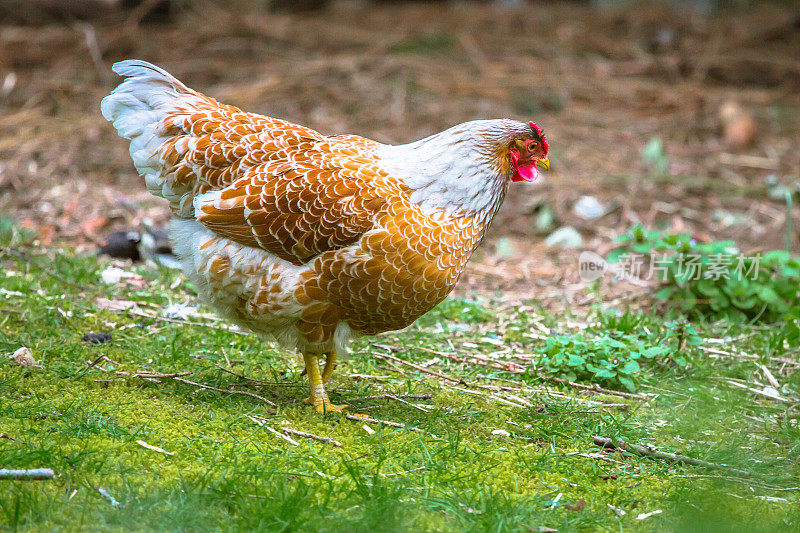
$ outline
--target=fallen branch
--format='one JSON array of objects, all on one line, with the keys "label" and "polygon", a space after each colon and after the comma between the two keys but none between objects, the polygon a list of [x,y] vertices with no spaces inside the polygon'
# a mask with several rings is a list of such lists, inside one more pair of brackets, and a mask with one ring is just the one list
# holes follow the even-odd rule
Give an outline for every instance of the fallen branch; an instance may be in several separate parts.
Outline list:
[{"label": "fallen branch", "polygon": [[331,444],[334,446],[340,448],[344,446],[339,442],[329,437],[320,436],[310,433],[296,430],[281,426],[281,430],[285,433],[288,433],[310,439],[316,440],[327,443]]},{"label": "fallen branch", "polygon": [[293,445],[298,446],[300,442],[298,442],[287,435],[279,432],[271,427],[267,425],[263,426],[269,431],[278,437],[292,444]]},{"label": "fallen branch", "polygon": [[193,374],[193,371],[187,371],[171,373],[162,373],[151,371],[137,371],[135,372],[119,371],[114,372],[118,375],[130,377],[136,377],[144,379],[174,379]]},{"label": "fallen branch", "polygon": [[[430,375],[468,386],[480,388],[488,388],[479,384],[469,383],[462,379],[455,378],[446,374],[428,369],[401,359],[389,354],[383,354],[374,352],[371,354],[389,362],[394,361]],[[631,398],[647,400],[647,395],[630,393],[603,388],[596,385],[586,385],[567,380],[563,378],[552,377],[542,379],[550,379],[579,389],[626,398]],[[506,366],[501,363],[493,363],[478,357],[472,355],[464,356],[478,360],[478,362],[472,364],[481,364],[508,371],[515,372],[519,372],[522,367],[512,362],[508,362]],[[441,352],[420,348],[435,354],[464,362],[471,363],[458,356]],[[388,350],[396,349],[396,347],[389,345],[375,344],[372,346]],[[511,365],[515,365],[519,366],[518,370],[512,370]],[[508,400],[500,400],[509,403]]]},{"label": "fallen branch", "polygon": [[618,449],[629,453],[662,460],[671,463],[676,463],[685,464],[730,472],[743,476],[748,477],[753,475],[749,472],[724,465],[713,463],[681,455],[657,450],[647,446],[641,446],[629,443],[622,440],[595,436],[593,439],[594,444],[604,449],[613,450]]},{"label": "fallen branch", "polygon": [[203,327],[220,330],[242,335],[248,335],[250,334],[234,326],[230,326],[220,323],[200,322],[166,317],[153,313],[147,313],[132,307],[127,312],[132,315],[148,318],[158,321],[179,324]]},{"label": "fallen branch", "polygon": [[248,415],[244,415],[256,423],[260,426],[265,428],[276,436],[292,444],[298,447],[299,443],[287,435],[279,432],[268,425],[266,419],[260,417],[256,417]]},{"label": "fallen branch", "polygon": [[419,400],[432,398],[431,394],[381,394],[377,395],[350,398],[347,400],[348,402],[355,401],[370,400],[383,399],[396,399],[400,398],[409,399],[419,399]]},{"label": "fallen branch", "polygon": [[794,402],[777,394],[777,391],[774,393],[770,391],[758,389],[732,380],[733,379],[728,379],[724,381],[732,386],[744,389],[748,391],[758,395],[763,396],[772,400],[792,404]]},{"label": "fallen branch", "polygon": [[346,418],[355,421],[368,422],[377,424],[381,424],[393,427],[404,429],[408,429],[413,431],[422,432],[423,430],[419,428],[411,426],[406,425],[401,423],[390,421],[369,417],[362,415],[345,414]]},{"label": "fallen branch", "polygon": [[384,380],[390,378],[390,376],[375,375],[367,374],[353,373],[348,374],[344,374],[343,377],[349,377],[359,379]]},{"label": "fallen branch", "polygon": [[171,379],[198,387],[202,389],[211,390],[218,392],[230,394],[238,394],[256,398],[273,407],[278,407],[275,403],[257,394],[247,391],[242,391],[231,389],[222,389],[205,384],[195,382],[179,377],[175,377]]},{"label": "fallen branch", "polygon": [[94,27],[90,24],[85,22],[79,22],[73,25],[75,30],[83,34],[85,45],[93,62],[99,78],[105,85],[110,85],[111,81],[108,69],[103,62],[102,53],[98,44],[97,37]]},{"label": "fallen branch", "polygon": [[391,396],[390,394],[390,398],[394,400],[426,413],[430,411],[427,407],[424,407],[420,405],[409,402],[397,396]]},{"label": "fallen branch", "polygon": [[122,371],[116,371],[116,375],[131,377],[136,377],[147,380],[159,382],[158,379],[169,379],[187,384],[203,389],[229,394],[236,394],[243,395],[258,399],[274,408],[278,407],[275,403],[257,394],[247,391],[241,391],[233,389],[223,389],[185,379],[183,376],[191,375],[194,372],[189,371],[170,373],[163,373],[148,371],[138,371],[134,372]]},{"label": "fallen branch", "polygon": [[[457,383],[465,383],[463,379],[457,378],[438,372],[430,370],[418,365],[409,362],[388,354],[373,353],[372,355],[388,361],[393,361],[410,367],[427,374]],[[390,349],[392,347],[376,344],[374,346],[385,349]]]},{"label": "fallen branch", "polygon": [[308,387],[304,384],[285,382],[274,382],[261,380],[249,377],[242,374],[238,373],[215,362],[212,362],[217,368],[246,381],[255,383],[256,384],[264,386],[281,387]]},{"label": "fallen branch", "polygon": [[[700,346],[699,349],[704,352],[708,353],[713,358],[725,357],[727,358],[739,360],[746,359],[755,360],[759,360],[763,357],[761,355],[751,354],[744,352],[735,353],[710,346]],[[800,361],[792,359],[786,357],[768,356],[768,358],[772,363],[776,362],[796,367],[800,365]]]},{"label": "fallen branch", "polygon": [[570,453],[566,455],[571,455],[576,456],[608,462],[619,465],[625,464],[623,462],[607,457],[600,453],[579,453]]},{"label": "fallen branch", "polygon": [[503,397],[497,394],[490,394],[488,398],[499,402],[512,407],[523,409],[527,406],[522,404]]},{"label": "fallen branch", "polygon": [[647,400],[649,398],[643,394],[630,393],[603,388],[596,384],[592,385],[581,384],[562,378],[554,377],[542,378],[545,379],[550,379],[570,386],[578,389],[591,391],[625,398],[631,398]]},{"label": "fallen branch", "polygon": [[89,368],[96,366],[99,362],[106,359],[106,355],[102,354],[92,361],[87,361],[87,364]]},{"label": "fallen branch", "polygon": [[[491,359],[482,355],[465,353],[463,356],[451,353],[439,351],[424,347],[401,344],[400,347],[408,349],[420,350],[432,354],[450,359],[457,362],[469,364],[475,364],[501,370],[517,373],[524,373],[527,369],[522,365],[513,361],[500,361]],[[399,348],[389,345],[381,345],[387,348]]]},{"label": "fallen branch", "polygon": [[0,469],[0,480],[42,480],[53,479],[55,476],[54,470],[47,468],[40,468],[36,469],[17,470],[5,469]]},{"label": "fallen branch", "polygon": [[475,364],[499,370],[502,370],[514,373],[524,373],[527,369],[519,364],[512,361],[502,362],[494,361],[485,357],[480,356],[473,354],[466,354],[462,357],[454,354],[450,354],[443,352],[440,355],[457,362],[469,364]]}]

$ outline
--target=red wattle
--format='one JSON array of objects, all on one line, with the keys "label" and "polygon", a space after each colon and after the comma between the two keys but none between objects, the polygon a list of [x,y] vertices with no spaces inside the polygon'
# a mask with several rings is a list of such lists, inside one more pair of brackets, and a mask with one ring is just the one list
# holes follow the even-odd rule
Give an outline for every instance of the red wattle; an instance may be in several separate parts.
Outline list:
[{"label": "red wattle", "polygon": [[519,153],[515,150],[511,150],[510,155],[511,161],[516,173],[511,177],[512,181],[523,181],[532,182],[537,178],[539,173],[538,169],[535,165],[535,163],[531,165],[518,165],[520,157]]},{"label": "red wattle", "polygon": [[539,174],[538,168],[534,164],[529,166],[520,166],[516,167],[516,174],[512,177],[512,181],[522,181],[531,182],[535,180]]}]

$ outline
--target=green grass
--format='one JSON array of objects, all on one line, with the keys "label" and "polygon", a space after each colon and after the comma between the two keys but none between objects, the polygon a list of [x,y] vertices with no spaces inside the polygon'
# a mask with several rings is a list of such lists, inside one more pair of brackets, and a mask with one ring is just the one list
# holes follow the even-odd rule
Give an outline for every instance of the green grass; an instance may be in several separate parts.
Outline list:
[{"label": "green grass", "polygon": [[[546,331],[567,338],[599,338],[613,331],[626,335],[648,330],[636,342],[674,342],[674,317],[596,312],[589,316],[551,317],[534,303],[515,310],[453,298],[405,331],[359,340],[333,379],[333,402],[349,402],[349,411],[418,427],[421,431],[366,424],[335,415],[319,416],[300,402],[307,394],[300,359],[276,346],[229,331],[211,319],[188,318],[205,326],[177,323],[99,307],[97,299],[136,301],[141,312],[158,318],[166,307],[192,298],[192,289],[174,272],[127,266],[143,280],[108,286],[99,277],[109,262],[50,249],[21,261],[18,251],[0,256],[0,354],[27,345],[42,368],[22,368],[0,358],[0,434],[0,468],[54,468],[54,481],[0,481],[0,530],[73,530],[534,531],[542,525],[560,530],[796,531],[800,525],[800,431],[797,406],[800,377],[780,360],[797,361],[797,349],[779,327],[766,328],[728,322],[690,324],[707,346],[757,355],[757,359],[717,357],[697,346],[682,346],[641,366],[636,391],[652,394],[649,401],[586,393],[550,379],[554,375],[536,363],[546,346]],[[616,437],[752,472],[751,479],[738,479],[723,472],[612,453],[605,460],[577,455],[597,453],[592,436]],[[206,390],[164,378],[158,383],[115,374],[146,369],[163,373],[191,371],[190,380],[219,388],[251,391],[277,404],[277,413],[257,398]],[[780,394],[791,401],[777,402],[731,385],[728,380],[764,381],[759,365],[764,363],[785,387]],[[285,426],[337,439],[343,448],[297,437],[298,447],[280,439],[245,415],[264,418],[273,429]],[[380,358],[384,353],[464,381],[450,382]],[[482,366],[470,355],[523,365],[524,373]],[[431,395],[426,399],[407,399],[421,409],[394,400],[358,398],[385,393]],[[221,371],[228,358],[234,371],[251,378],[299,386],[262,386]],[[112,344],[91,345],[81,341],[83,334],[103,331],[113,334]],[[139,446],[138,439],[174,453],[171,457]],[[581,331],[564,326],[564,319],[588,325]],[[97,490],[101,486],[122,505],[116,507]],[[657,510],[663,511],[639,521],[637,515]],[[473,362],[461,363],[447,356],[454,354]],[[477,385],[508,387],[493,391]],[[620,517],[608,505],[627,512]]]}]

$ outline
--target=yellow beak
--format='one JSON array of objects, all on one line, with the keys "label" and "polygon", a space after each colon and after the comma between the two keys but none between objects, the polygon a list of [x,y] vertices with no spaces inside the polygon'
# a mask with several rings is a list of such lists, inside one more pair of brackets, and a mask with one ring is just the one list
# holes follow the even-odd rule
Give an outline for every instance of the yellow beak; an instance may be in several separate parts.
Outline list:
[{"label": "yellow beak", "polygon": [[546,171],[550,170],[550,165],[549,158],[545,157],[546,158],[540,159],[537,161],[537,165],[539,169]]}]

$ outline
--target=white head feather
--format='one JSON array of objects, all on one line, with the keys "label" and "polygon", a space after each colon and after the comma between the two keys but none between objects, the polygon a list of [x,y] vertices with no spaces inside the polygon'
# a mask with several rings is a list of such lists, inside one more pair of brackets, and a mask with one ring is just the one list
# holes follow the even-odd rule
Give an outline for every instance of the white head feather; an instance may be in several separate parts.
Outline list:
[{"label": "white head feather", "polygon": [[464,123],[418,141],[403,145],[384,145],[376,151],[381,166],[391,175],[401,178],[413,191],[411,199],[429,212],[455,216],[493,215],[501,204],[507,188],[510,174],[498,160],[498,149],[504,143],[510,142],[516,137],[531,133],[531,128],[527,124],[507,119],[479,120]]}]

